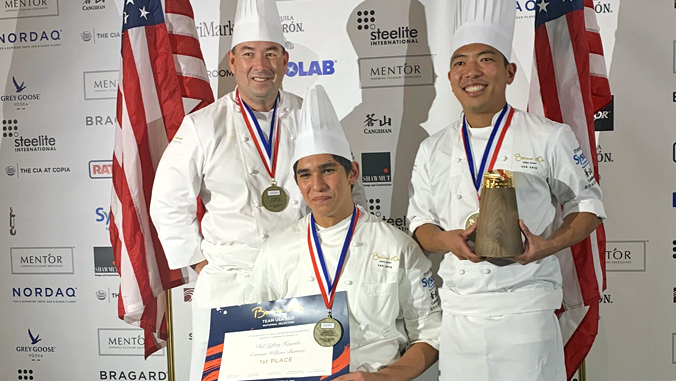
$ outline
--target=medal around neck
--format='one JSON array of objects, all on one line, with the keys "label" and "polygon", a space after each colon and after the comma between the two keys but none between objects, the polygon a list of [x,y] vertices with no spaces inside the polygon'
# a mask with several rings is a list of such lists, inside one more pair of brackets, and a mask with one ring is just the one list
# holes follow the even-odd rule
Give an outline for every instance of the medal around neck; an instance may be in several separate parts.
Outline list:
[{"label": "medal around neck", "polygon": [[268,210],[272,212],[280,212],[286,209],[289,201],[288,196],[286,192],[283,188],[274,184],[267,188],[266,188],[261,196],[261,204]]},{"label": "medal around neck", "polygon": [[331,347],[337,344],[342,337],[343,333],[342,327],[339,321],[329,316],[316,323],[313,332],[314,339],[320,346],[327,347]]},{"label": "medal around neck", "polygon": [[480,257],[497,258],[507,258],[521,255],[524,250],[519,221],[517,202],[512,171],[498,169],[486,173],[483,177],[483,188],[480,203],[481,214],[477,222],[475,253]]}]

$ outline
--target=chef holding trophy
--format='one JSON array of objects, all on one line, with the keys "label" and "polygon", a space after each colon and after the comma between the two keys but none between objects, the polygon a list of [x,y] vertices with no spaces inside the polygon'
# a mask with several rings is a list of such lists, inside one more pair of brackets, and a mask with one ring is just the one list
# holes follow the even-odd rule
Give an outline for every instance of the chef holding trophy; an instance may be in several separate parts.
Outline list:
[{"label": "chef holding trophy", "polygon": [[515,3],[511,0],[459,0],[448,77],[454,94],[463,108],[463,117],[422,142],[416,157],[410,186],[409,225],[414,237],[426,252],[445,255],[438,272],[444,283],[439,290],[443,312],[439,358],[440,380],[505,381],[511,380],[564,381],[566,377],[561,332],[554,311],[562,305],[562,277],[558,259],[553,255],[586,238],[605,218],[601,189],[594,179],[592,165],[584,156],[570,127],[513,108],[506,102],[505,87],[513,82],[517,68],[510,60],[515,18]]}]

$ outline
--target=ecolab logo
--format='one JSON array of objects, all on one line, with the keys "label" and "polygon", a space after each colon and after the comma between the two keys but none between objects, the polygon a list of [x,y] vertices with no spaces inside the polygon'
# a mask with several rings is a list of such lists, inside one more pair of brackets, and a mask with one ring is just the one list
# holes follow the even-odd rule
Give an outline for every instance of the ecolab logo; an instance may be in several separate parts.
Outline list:
[{"label": "ecolab logo", "polygon": [[112,160],[94,160],[89,162],[89,177],[93,179],[112,178]]},{"label": "ecolab logo", "polygon": [[334,66],[337,61],[333,60],[324,60],[322,61],[298,62],[289,62],[288,65],[286,75],[290,77],[300,76],[299,77],[318,75],[332,75],[336,72]]}]

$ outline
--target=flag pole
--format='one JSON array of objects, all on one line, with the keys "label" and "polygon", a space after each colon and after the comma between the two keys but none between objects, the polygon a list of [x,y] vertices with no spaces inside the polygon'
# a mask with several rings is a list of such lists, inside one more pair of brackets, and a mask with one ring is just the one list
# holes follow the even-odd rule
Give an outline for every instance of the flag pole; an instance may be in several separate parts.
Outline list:
[{"label": "flag pole", "polygon": [[579,370],[579,381],[586,381],[586,358],[581,364]]},{"label": "flag pole", "polygon": [[171,289],[165,290],[166,306],[167,330],[167,369],[168,381],[175,381],[175,373],[174,352],[173,317],[172,298],[172,294]]}]

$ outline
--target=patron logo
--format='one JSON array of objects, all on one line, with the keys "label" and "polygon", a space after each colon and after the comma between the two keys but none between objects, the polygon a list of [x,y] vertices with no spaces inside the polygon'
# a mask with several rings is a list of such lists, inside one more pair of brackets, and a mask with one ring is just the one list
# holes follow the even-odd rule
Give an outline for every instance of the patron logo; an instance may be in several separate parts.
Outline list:
[{"label": "patron logo", "polygon": [[118,75],[118,70],[105,70],[103,71],[88,71],[83,73],[84,87],[84,100],[93,100],[116,99],[117,95]]},{"label": "patron logo", "polygon": [[184,288],[184,294],[183,292],[184,298],[184,302],[192,302],[193,292],[194,294],[194,288]]},{"label": "patron logo", "polygon": [[[14,87],[14,91],[8,94],[1,95],[0,99],[3,103],[7,102],[11,102],[13,107],[18,111],[22,111],[26,110],[30,103],[39,101],[41,97],[41,93],[32,93],[29,91],[25,91],[29,88],[25,81],[12,76],[12,82]],[[9,91],[11,89],[5,89]]]},{"label": "patron logo", "polygon": [[9,209],[9,231],[10,235],[15,236],[17,232],[16,230],[15,219],[16,215],[13,213],[13,209],[11,206]]},{"label": "patron logo", "polygon": [[362,180],[365,186],[391,185],[391,163],[390,152],[380,152],[378,153],[362,153],[362,165],[363,171]]},{"label": "patron logo", "polygon": [[626,241],[607,241],[606,248],[606,270],[609,272],[646,272],[646,254],[647,240],[628,240]]},{"label": "patron logo", "polygon": [[85,115],[85,126],[89,127],[92,126],[115,126],[115,117],[111,115]]},{"label": "patron logo", "polygon": [[6,19],[29,18],[34,17],[55,16],[59,16],[59,5],[58,0],[2,0],[3,7],[0,15],[0,19]]},{"label": "patron logo", "polygon": [[234,29],[234,25],[232,20],[228,20],[226,24],[219,24],[213,21],[207,22],[201,22],[196,25],[197,32],[199,37],[222,37],[231,36]]},{"label": "patron logo", "polygon": [[611,3],[602,3],[599,1],[595,3],[593,8],[594,8],[595,13],[600,14],[613,13],[612,6],[611,8]]},{"label": "patron logo", "polygon": [[614,109],[614,96],[611,96],[611,102],[607,105],[601,110],[597,112],[594,116],[594,125],[596,131],[614,131],[614,117],[613,113]]},{"label": "patron logo", "polygon": [[302,62],[289,62],[288,65],[286,75],[290,77],[300,76],[298,77],[315,76],[324,76],[333,75],[335,72],[335,64],[338,61],[332,60],[326,60],[320,61],[314,60],[316,61]]},{"label": "patron logo", "polygon": [[38,274],[42,275],[55,274],[74,274],[74,256],[72,247],[14,247],[10,248],[11,266],[12,274]]},{"label": "patron logo", "polygon": [[610,152],[606,152],[602,149],[601,144],[597,145],[597,161],[600,163],[611,163],[615,161],[612,158],[612,153]]},{"label": "patron logo", "polygon": [[112,381],[119,380],[149,380],[147,381],[155,380],[160,381],[167,380],[167,373],[163,371],[121,371],[101,370],[100,373],[100,380],[108,380]]},{"label": "patron logo", "polygon": [[96,276],[119,276],[117,269],[114,262],[115,261],[113,252],[112,247],[93,247],[94,257],[94,271]]},{"label": "patron logo", "polygon": [[281,15],[280,18],[283,33],[300,33],[305,32],[303,25],[303,23],[296,21],[292,15]]},{"label": "patron logo", "polygon": [[42,338],[40,338],[40,334],[35,331],[31,331],[31,329],[27,329],[27,335],[20,345],[15,346],[16,352],[22,354],[26,354],[31,361],[39,362],[46,356],[56,352],[56,346],[49,346],[44,343]]},{"label": "patron logo", "polygon": [[82,10],[85,11],[101,10],[105,9],[106,5],[105,4],[105,0],[82,0]]},{"label": "patron logo", "polygon": [[[61,46],[61,38],[62,30],[52,29],[48,30],[34,30],[14,31],[6,33],[0,31],[0,50],[8,50],[34,48],[57,47]],[[18,2],[21,0],[16,0],[12,2]],[[9,0],[5,0],[5,5]]]},{"label": "patron logo", "polygon": [[91,179],[112,178],[112,160],[94,160],[89,162],[89,176]]},{"label": "patron logo", "polygon": [[600,299],[599,302],[599,303],[604,304],[612,304],[613,302],[611,295],[612,294],[602,294]]},{"label": "patron logo", "polygon": [[416,55],[414,56],[403,56],[385,57],[363,58],[359,60],[360,85],[362,89],[369,88],[400,87],[428,85],[433,85],[434,81],[435,75],[432,63],[431,55]]},{"label": "patron logo", "polygon": [[18,380],[35,380],[34,375],[34,373],[32,369],[18,369]]},{"label": "patron logo", "polygon": [[72,304],[77,302],[77,298],[76,293],[77,287],[13,287],[12,289],[13,303],[26,303],[31,304],[35,303],[44,304],[64,304],[62,303]]},{"label": "patron logo", "polygon": [[81,35],[82,40],[85,42],[93,41],[94,44],[103,40],[109,40],[118,42],[121,37],[121,33],[119,31],[101,32],[102,31],[97,32],[93,27],[91,31],[87,30],[82,32]]},{"label": "patron logo", "polygon": [[[99,328],[98,333],[99,356],[144,356],[145,351],[144,346],[145,341],[144,337],[144,333],[142,329],[126,328],[108,328],[110,329]],[[151,356],[164,356],[164,348],[160,351],[156,352]]]},{"label": "patron logo", "polygon": [[392,119],[383,114],[382,118],[376,117],[375,113],[370,113],[372,114],[367,114],[364,123],[364,134],[388,134],[392,132]]}]

